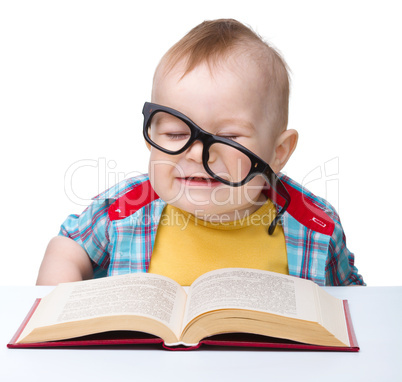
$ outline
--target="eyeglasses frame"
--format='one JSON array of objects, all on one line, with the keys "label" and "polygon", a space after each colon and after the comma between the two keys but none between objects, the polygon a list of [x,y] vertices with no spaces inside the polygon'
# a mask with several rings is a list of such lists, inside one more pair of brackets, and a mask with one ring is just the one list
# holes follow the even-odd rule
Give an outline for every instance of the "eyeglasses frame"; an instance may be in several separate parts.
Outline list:
[{"label": "eyeglasses frame", "polygon": [[[145,102],[142,112],[144,116],[143,133],[144,138],[150,145],[167,154],[172,155],[177,155],[182,153],[188,149],[195,141],[199,141],[203,144],[202,159],[204,168],[210,176],[224,184],[234,187],[242,186],[258,175],[264,175],[268,180],[268,182],[278,194],[284,198],[285,203],[271,223],[268,233],[272,235],[279,220],[286,210],[290,202],[290,196],[282,182],[269,165],[269,164],[241,144],[230,139],[223,137],[214,135],[202,129],[188,117],[175,109],[154,103]],[[238,150],[247,156],[251,162],[251,167],[249,172],[245,178],[239,182],[232,182],[224,179],[212,172],[208,165],[209,155],[209,148],[215,143],[225,144]],[[158,145],[152,141],[148,134],[148,129],[153,116],[159,112],[164,112],[176,117],[185,123],[190,129],[190,137],[186,144],[180,149],[176,151],[170,151]]]}]

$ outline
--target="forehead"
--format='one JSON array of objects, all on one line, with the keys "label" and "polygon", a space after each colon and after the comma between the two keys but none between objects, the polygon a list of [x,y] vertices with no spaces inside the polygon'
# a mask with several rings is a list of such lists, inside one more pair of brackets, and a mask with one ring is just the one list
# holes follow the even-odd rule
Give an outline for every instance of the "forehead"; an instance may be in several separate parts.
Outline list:
[{"label": "forehead", "polygon": [[[223,56],[209,57],[202,60],[194,65],[189,57],[183,57],[177,60],[170,60],[164,57],[156,69],[154,77],[154,86],[165,80],[174,79],[178,82],[186,77],[194,71],[199,74],[202,70],[201,69],[207,68],[208,70],[203,72],[209,77],[214,78],[218,78],[223,75],[241,77],[247,77],[247,80],[252,80],[251,85],[255,81],[259,84],[264,83],[269,76],[269,65],[266,64],[269,60],[268,55],[264,54],[261,50],[256,53],[251,50],[237,49],[230,54]],[[258,74],[258,80],[253,75]]]},{"label": "forehead", "polygon": [[267,103],[267,91],[264,76],[260,67],[248,57],[236,56],[216,63],[203,62],[186,74],[186,60],[179,61],[173,68],[167,68],[162,63],[155,74],[152,95],[152,102],[173,108],[181,112],[198,123],[206,119],[208,115],[219,115],[224,119],[238,118],[252,123],[266,113]]}]

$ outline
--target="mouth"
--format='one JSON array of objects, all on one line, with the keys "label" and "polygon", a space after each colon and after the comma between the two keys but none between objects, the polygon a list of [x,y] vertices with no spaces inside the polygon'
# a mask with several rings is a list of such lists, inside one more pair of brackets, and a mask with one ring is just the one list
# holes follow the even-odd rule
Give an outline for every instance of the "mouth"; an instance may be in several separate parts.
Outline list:
[{"label": "mouth", "polygon": [[211,187],[215,187],[221,184],[222,183],[218,181],[213,178],[209,177],[195,176],[191,176],[189,177],[184,177],[178,178],[180,182],[184,183],[187,186],[195,186],[200,187],[198,186]]}]

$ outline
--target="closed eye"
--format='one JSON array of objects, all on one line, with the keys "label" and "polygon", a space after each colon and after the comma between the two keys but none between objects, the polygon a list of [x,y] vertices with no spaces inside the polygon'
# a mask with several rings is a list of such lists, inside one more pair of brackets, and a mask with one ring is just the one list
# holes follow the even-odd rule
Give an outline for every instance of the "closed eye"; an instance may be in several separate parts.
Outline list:
[{"label": "closed eye", "polygon": [[222,137],[227,139],[234,140],[238,139],[240,137],[236,135],[232,135],[226,136],[226,135],[222,135]]},{"label": "closed eye", "polygon": [[184,133],[166,133],[165,135],[171,140],[179,140],[186,139],[186,141],[189,137],[189,134]]}]

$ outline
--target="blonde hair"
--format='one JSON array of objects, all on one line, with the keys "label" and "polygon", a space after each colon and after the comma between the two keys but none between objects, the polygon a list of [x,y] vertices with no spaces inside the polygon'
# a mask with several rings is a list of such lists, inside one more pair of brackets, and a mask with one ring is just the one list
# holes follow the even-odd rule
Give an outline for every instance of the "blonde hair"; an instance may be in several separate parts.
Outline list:
[{"label": "blonde hair", "polygon": [[267,84],[269,100],[272,106],[270,110],[273,123],[280,130],[286,129],[288,121],[289,95],[290,89],[289,68],[279,52],[265,41],[256,33],[252,29],[233,19],[220,19],[216,20],[205,21],[195,27],[168,50],[162,58],[155,72],[157,73],[162,64],[166,74],[182,60],[186,61],[183,77],[200,64],[206,62],[210,67],[227,58],[235,51],[249,52],[251,56],[260,66],[266,78],[262,79]]}]

